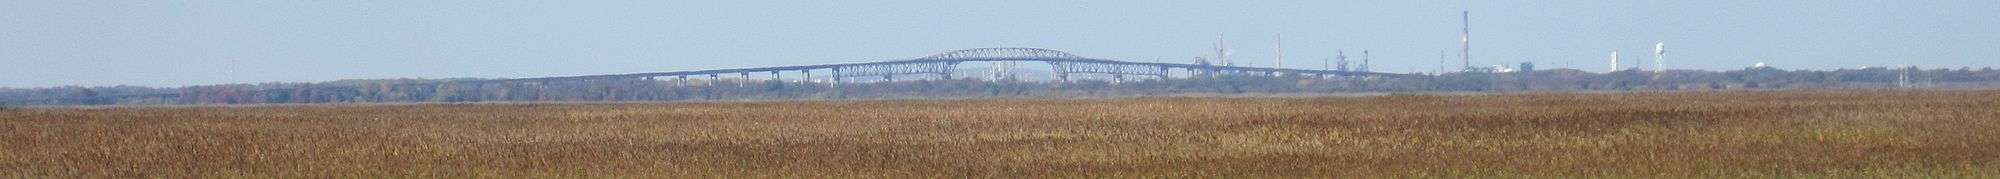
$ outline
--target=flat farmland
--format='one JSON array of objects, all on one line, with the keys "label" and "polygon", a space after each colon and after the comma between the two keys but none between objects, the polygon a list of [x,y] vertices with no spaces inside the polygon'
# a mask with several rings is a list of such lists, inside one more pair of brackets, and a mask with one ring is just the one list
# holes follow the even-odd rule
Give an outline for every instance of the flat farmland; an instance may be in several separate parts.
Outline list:
[{"label": "flat farmland", "polygon": [[1076,177],[1618,177],[1667,178],[1692,177],[1905,177],[2000,178],[2000,91],[1789,91],[1785,92],[1695,92],[1591,94],[1548,93],[1473,95],[1402,95],[1307,98],[1147,98],[1080,100],[1036,99],[590,104],[431,104],[114,107],[11,107],[0,111],[0,178],[88,177],[277,177],[281,178],[470,177],[892,177],[955,178]]}]

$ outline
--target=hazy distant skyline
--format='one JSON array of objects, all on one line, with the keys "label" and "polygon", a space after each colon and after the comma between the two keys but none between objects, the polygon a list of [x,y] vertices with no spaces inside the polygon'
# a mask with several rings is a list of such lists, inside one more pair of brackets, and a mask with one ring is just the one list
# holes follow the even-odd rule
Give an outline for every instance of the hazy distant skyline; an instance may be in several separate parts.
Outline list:
[{"label": "hazy distant skyline", "polygon": [[2000,67],[2000,21],[1991,11],[2000,9],[2000,1],[1947,0],[1933,1],[1511,1],[1170,1],[757,1],[591,1],[63,1],[19,0],[0,3],[0,77],[0,87],[22,87],[139,85],[161,87],[229,83],[296,82],[384,78],[513,78],[840,63],[912,58],[950,50],[989,47],[1029,47],[1055,49],[1095,58],[1188,63],[1194,56],[1212,56],[1215,36],[1224,33],[1239,65],[1270,66],[1274,36],[1282,33],[1287,68],[1318,68],[1339,49],[1358,59],[1360,50],[1373,51],[1376,72],[1436,71],[1440,51],[1448,51],[1456,69],[1461,11],[1471,11],[1473,64],[1482,66],[1534,62],[1542,69],[1569,68],[1603,72],[1612,49],[1650,69],[1654,43],[1669,45],[1668,68],[1717,70],[1736,69],[1760,62],[1787,69],[1824,69],[1915,64],[1924,68]]}]

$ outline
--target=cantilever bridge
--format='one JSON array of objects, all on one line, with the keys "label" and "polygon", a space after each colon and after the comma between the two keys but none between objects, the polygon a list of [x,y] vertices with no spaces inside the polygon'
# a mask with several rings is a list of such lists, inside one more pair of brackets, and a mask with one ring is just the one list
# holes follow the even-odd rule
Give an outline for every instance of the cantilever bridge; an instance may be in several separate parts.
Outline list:
[{"label": "cantilever bridge", "polygon": [[690,76],[716,78],[727,75],[748,76],[759,73],[769,73],[775,78],[786,72],[795,72],[807,78],[815,71],[830,72],[833,83],[840,83],[843,79],[855,77],[880,77],[892,79],[897,75],[931,75],[948,80],[958,64],[965,62],[1042,62],[1048,64],[1058,80],[1068,81],[1070,74],[1098,74],[1146,76],[1167,79],[1171,73],[1178,70],[1201,76],[1219,74],[1293,75],[1319,77],[1405,77],[1410,75],[1404,74],[1327,70],[1224,66],[1203,64],[1153,63],[1090,58],[1055,50],[1035,48],[979,48],[953,51],[918,58],[875,62],[773,67],[705,70],[580,76],[509,79],[464,82],[458,83],[538,82],[615,79],[654,79],[663,77],[674,78],[684,81]]},{"label": "cantilever bridge", "polygon": [[[1125,76],[1143,76],[1169,80],[1176,71],[1184,71],[1188,78],[1212,77],[1220,74],[1312,77],[1316,78],[1337,77],[1366,77],[1389,78],[1417,77],[1419,75],[1349,71],[1227,66],[1192,64],[1136,62],[1091,58],[1054,50],[1034,48],[979,48],[953,51],[911,59],[903,59],[873,62],[728,69],[552,77],[459,81],[453,81],[417,84],[393,84],[397,87],[412,87],[435,90],[443,86],[458,86],[475,87],[510,84],[519,84],[539,86],[547,84],[644,79],[650,81],[664,78],[676,80],[682,86],[688,86],[688,76],[707,77],[709,82],[719,81],[723,76],[738,76],[748,80],[752,74],[769,73],[772,80],[778,80],[782,74],[789,72],[811,79],[813,74],[831,75],[831,82],[837,85],[850,78],[877,78],[892,80],[899,75],[931,76],[942,79],[950,79],[958,64],[969,62],[1039,62],[1048,64],[1057,79],[1068,83],[1072,74],[1107,74],[1121,79]],[[130,94],[126,95],[5,101],[0,104],[46,104],[61,101],[91,100],[152,99],[173,99],[188,100],[180,93],[160,94]],[[353,90],[363,88],[358,86],[315,86],[298,88],[252,90],[234,92],[260,94],[315,93],[312,91],[332,91]],[[811,80],[804,80],[808,83],[816,83]]]}]

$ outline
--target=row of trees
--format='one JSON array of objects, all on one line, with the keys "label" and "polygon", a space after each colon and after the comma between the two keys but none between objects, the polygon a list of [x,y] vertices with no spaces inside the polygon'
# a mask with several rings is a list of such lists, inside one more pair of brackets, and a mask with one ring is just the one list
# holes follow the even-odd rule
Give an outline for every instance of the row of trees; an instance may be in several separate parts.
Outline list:
[{"label": "row of trees", "polygon": [[0,89],[0,104],[13,105],[184,104],[335,103],[408,102],[553,101],[649,101],[927,98],[962,98],[966,97],[1144,95],[1188,93],[1270,93],[1404,91],[1520,91],[1543,90],[1698,90],[1820,88],[1947,87],[2000,85],[2000,72],[1989,69],[1905,69],[1874,68],[1821,71],[1809,70],[1783,70],[1767,67],[1725,71],[1674,70],[1658,72],[1633,69],[1606,73],[1593,73],[1570,69],[1497,73],[1483,72],[1462,72],[1415,78],[1317,78],[1305,76],[1218,75],[1213,77],[1133,80],[1128,81],[1078,80],[1064,83],[1010,80],[950,79],[838,84],[815,82],[737,79],[683,81],[632,79],[539,82],[469,83],[483,79],[415,79],[349,80],[315,83],[275,83],[218,85],[160,88],[125,86],[103,87],[65,87],[22,89]]},{"label": "row of trees", "polygon": [[1726,71],[1673,70],[1665,71],[1653,71],[1632,69],[1603,73],[1593,73],[1570,69],[1505,73],[1455,73],[1438,76],[1445,90],[1695,90],[1750,89],[1831,88],[1954,87],[1976,87],[2000,84],[2000,72],[1989,68],[1978,69],[1962,68],[1958,69],[1874,68],[1827,70],[1783,70],[1771,67],[1756,67]]}]

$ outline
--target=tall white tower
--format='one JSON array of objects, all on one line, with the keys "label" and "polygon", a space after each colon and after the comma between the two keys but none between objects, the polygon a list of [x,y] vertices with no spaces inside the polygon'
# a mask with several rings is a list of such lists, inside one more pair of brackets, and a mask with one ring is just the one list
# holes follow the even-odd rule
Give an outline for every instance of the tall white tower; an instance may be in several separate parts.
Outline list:
[{"label": "tall white tower", "polygon": [[1660,73],[1664,71],[1663,59],[1665,54],[1664,43],[1657,43],[1656,46],[1656,57],[1655,73]]},{"label": "tall white tower", "polygon": [[1277,37],[1274,41],[1275,56],[1274,61],[1272,68],[1283,68],[1283,58],[1284,56],[1281,41],[1282,43],[1282,33],[1277,33]]},{"label": "tall white tower", "polygon": [[1614,49],[1611,53],[1610,63],[1610,67],[1607,73],[1611,72],[1615,72],[1620,70],[1619,57],[1619,51]]},{"label": "tall white tower", "polygon": [[992,81],[999,81],[1016,79],[1014,68],[1018,66],[1018,62],[1006,61],[1004,62],[991,62],[994,66],[990,75],[989,75]]},{"label": "tall white tower", "polygon": [[1466,69],[1471,69],[1469,58],[1469,11],[1463,11],[1462,14],[1463,31],[1462,32],[1462,53],[1461,51],[1462,60]]}]

